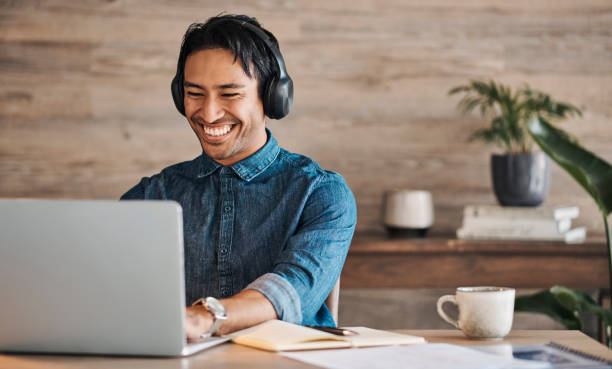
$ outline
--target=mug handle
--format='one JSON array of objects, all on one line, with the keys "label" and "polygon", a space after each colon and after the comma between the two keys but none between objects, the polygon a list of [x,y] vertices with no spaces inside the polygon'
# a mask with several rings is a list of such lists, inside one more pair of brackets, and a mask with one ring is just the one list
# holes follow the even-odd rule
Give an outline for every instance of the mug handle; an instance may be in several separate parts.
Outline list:
[{"label": "mug handle", "polygon": [[457,303],[455,295],[445,295],[441,297],[440,297],[437,302],[437,310],[440,317],[447,322],[460,330],[459,326],[458,321],[450,317],[443,311],[443,307],[444,303],[449,302],[454,304],[457,305]]}]

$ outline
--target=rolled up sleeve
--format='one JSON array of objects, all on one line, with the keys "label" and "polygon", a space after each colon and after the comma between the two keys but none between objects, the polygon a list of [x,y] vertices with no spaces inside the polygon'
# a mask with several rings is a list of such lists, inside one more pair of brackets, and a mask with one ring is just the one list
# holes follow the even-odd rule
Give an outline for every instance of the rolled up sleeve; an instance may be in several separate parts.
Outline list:
[{"label": "rolled up sleeve", "polygon": [[302,320],[300,297],[292,284],[280,275],[273,273],[266,273],[248,285],[245,289],[250,289],[259,291],[271,302],[279,318],[279,319],[296,324],[301,324]]},{"label": "rolled up sleeve", "polygon": [[329,171],[313,189],[305,204],[300,220],[300,225],[294,234],[290,237],[283,250],[277,258],[273,270],[255,281],[248,288],[254,285],[272,302],[280,319],[295,323],[309,325],[335,325],[324,302],[339,278],[352,238],[356,223],[356,204],[352,193],[341,176]]}]

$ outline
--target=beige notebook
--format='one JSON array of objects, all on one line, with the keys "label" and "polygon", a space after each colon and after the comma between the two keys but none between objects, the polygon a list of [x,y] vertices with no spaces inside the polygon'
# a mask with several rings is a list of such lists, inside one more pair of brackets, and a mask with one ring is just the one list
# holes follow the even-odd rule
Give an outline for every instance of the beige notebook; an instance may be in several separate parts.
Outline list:
[{"label": "beige notebook", "polygon": [[401,334],[361,327],[351,327],[350,330],[355,331],[357,335],[345,336],[336,335],[310,328],[293,324],[278,320],[271,320],[255,326],[229,335],[235,343],[270,351],[289,351],[336,348],[362,347],[392,345],[426,343],[425,339],[421,337]]}]

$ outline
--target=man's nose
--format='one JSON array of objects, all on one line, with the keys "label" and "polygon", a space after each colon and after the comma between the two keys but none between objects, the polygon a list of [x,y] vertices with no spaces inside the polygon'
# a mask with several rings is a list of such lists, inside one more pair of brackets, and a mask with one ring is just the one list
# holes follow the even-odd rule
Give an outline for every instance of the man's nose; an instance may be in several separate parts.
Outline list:
[{"label": "man's nose", "polygon": [[205,99],[205,100],[201,109],[201,114],[202,119],[204,119],[206,123],[211,123],[216,121],[224,116],[224,110],[221,104],[214,98],[209,98]]}]

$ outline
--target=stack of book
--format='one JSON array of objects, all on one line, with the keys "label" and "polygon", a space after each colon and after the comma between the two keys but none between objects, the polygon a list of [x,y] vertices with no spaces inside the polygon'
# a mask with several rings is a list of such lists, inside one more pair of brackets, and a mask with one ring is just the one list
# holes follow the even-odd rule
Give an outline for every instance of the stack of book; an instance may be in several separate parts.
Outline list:
[{"label": "stack of book", "polygon": [[578,217],[580,209],[576,206],[546,207],[506,207],[490,205],[471,205],[464,208],[463,225],[457,232],[457,237],[461,239],[488,239],[511,240],[540,241],[563,241],[567,243],[579,243],[584,242],[586,235],[586,227],[572,227],[572,220]]}]

